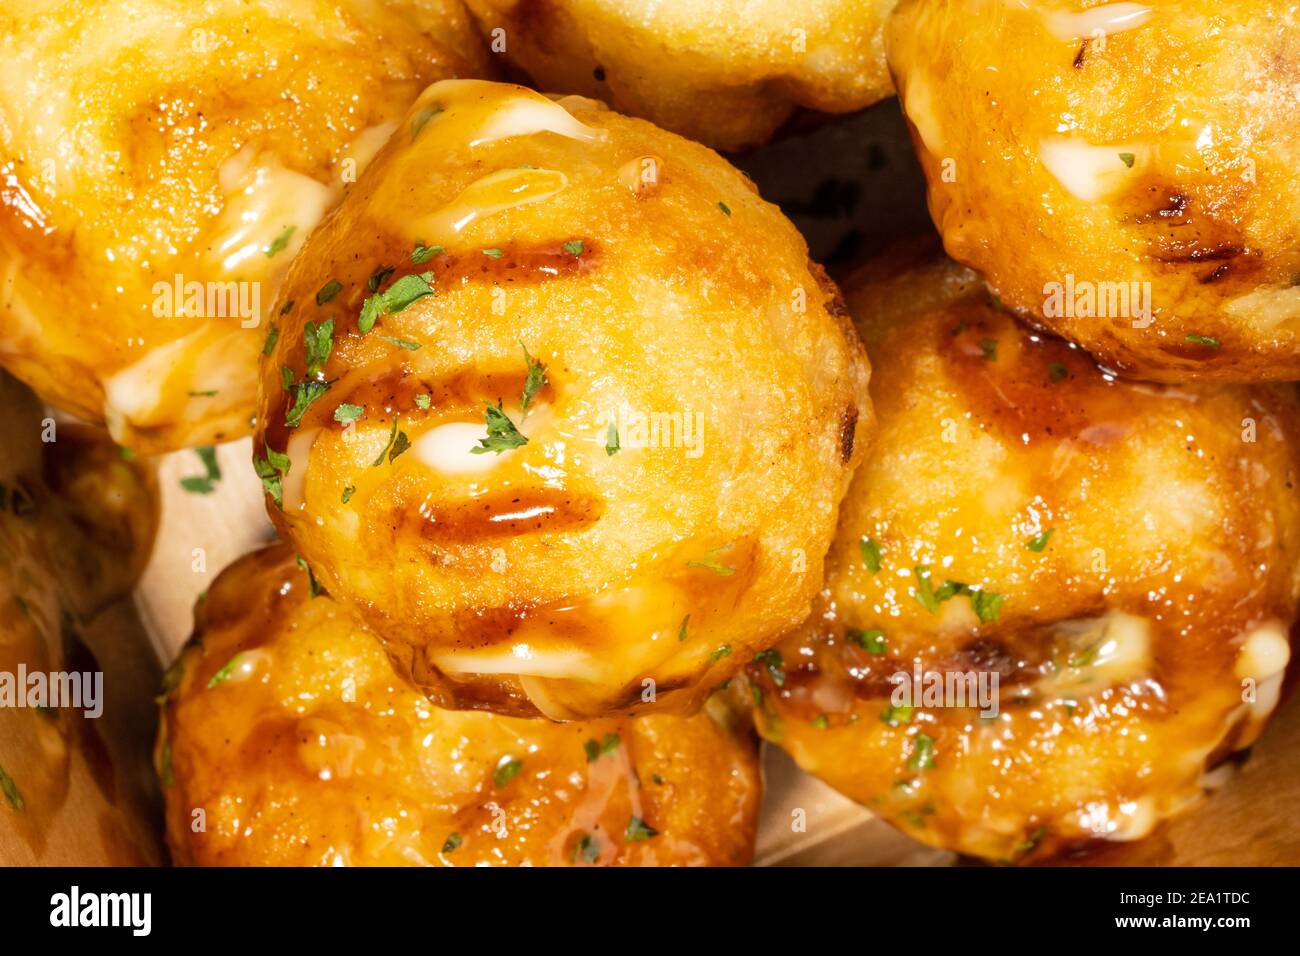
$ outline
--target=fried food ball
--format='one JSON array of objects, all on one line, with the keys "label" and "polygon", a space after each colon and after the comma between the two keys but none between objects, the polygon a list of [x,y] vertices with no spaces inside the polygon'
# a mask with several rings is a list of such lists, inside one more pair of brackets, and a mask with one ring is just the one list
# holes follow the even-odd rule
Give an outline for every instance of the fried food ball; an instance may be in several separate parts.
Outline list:
[{"label": "fried food ball", "polygon": [[106,423],[119,443],[150,453],[249,435],[255,406],[257,354],[265,338],[266,317],[287,263],[430,80],[487,70],[486,57],[458,0],[275,0],[254,4],[229,0],[9,0],[0,17],[0,140],[0,362],[52,404],[89,422]]},{"label": "fried food ball", "polygon": [[[287,547],[279,544],[247,556],[223,571],[197,610],[197,634],[163,682],[167,697],[156,757],[166,799],[166,831],[175,862],[204,865],[741,865],[752,856],[761,783],[754,741],[747,726],[725,727],[707,713],[565,724],[438,709],[395,673],[380,646],[349,609],[320,594]],[[725,721],[726,708],[712,708]]]},{"label": "fried food ball", "polygon": [[163,853],[156,822],[157,794],[150,781],[148,744],[154,734],[156,713],[149,699],[158,682],[158,664],[141,628],[128,626],[120,606],[102,614],[107,605],[128,595],[154,536],[158,506],[152,473],[140,461],[124,461],[103,431],[51,421],[31,391],[0,371],[0,398],[7,420],[0,432],[0,865],[157,865]]},{"label": "fried food ball", "polygon": [[333,596],[360,609],[396,661],[440,705],[566,719],[695,707],[746,660],[804,617],[817,590],[838,507],[871,419],[866,359],[829,279],[808,258],[802,237],[742,176],[710,150],[582,99],[555,101],[516,85],[450,80],[431,87],[337,212],[313,235],[291,269],[263,375],[256,454],[272,517]]},{"label": "fried food ball", "polygon": [[903,0],[888,27],[890,60],[929,185],[929,207],[951,257],[981,272],[1004,303],[1028,320],[1082,345],[1107,368],[1132,377],[1171,383],[1200,379],[1239,382],[1300,379],[1300,193],[1294,172],[1300,160],[1300,7],[1265,0],[1149,0],[1143,3],[1031,3],[1024,0]]},{"label": "fried food ball", "polygon": [[468,0],[469,7],[490,48],[530,75],[541,88],[602,99],[615,108],[719,149],[734,150],[761,144],[801,106],[830,113],[845,113],[868,106],[894,92],[885,61],[883,23],[898,0],[805,0],[796,6],[777,0],[693,0],[689,3],[658,3],[647,0]]},{"label": "fried food ball", "polygon": [[1024,329],[994,305],[972,272],[945,261],[915,263],[902,270],[896,260],[845,286],[874,366],[871,390],[879,418],[877,437],[843,505],[821,605],[809,623],[746,668],[758,727],[805,768],[923,842],[994,860],[1032,860],[1094,841],[1135,840],[1200,793],[1206,768],[1253,741],[1279,698],[1299,589],[1300,505],[1296,493],[1300,415],[1293,385],[1167,387],[1123,382],[1102,371],[1078,347]]}]

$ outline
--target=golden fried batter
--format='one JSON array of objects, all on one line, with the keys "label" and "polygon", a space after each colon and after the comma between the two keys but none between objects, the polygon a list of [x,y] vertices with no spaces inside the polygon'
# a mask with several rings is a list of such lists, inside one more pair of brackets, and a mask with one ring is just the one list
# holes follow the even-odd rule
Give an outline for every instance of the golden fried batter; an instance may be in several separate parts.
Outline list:
[{"label": "golden fried batter", "polygon": [[891,63],[929,184],[929,206],[951,256],[981,272],[1006,305],[1088,349],[1103,365],[1126,375],[1173,383],[1199,378],[1240,382],[1300,379],[1300,195],[1295,172],[1300,160],[1300,7],[1263,0],[1151,0],[1141,3],[1082,0],[904,0],[888,27]]},{"label": "golden fried batter", "polygon": [[0,362],[53,404],[93,422],[105,422],[119,442],[150,453],[248,435],[255,402],[257,352],[265,336],[265,318],[285,268],[314,226],[386,137],[416,95],[432,79],[484,70],[486,60],[458,0],[272,0],[255,4],[224,0],[8,0],[0,15],[0,231]]},{"label": "golden fried batter", "polygon": [[600,98],[618,109],[717,148],[730,150],[759,145],[800,106],[836,114],[861,109],[893,93],[884,55],[883,23],[897,0],[802,0],[797,5],[781,0],[693,0],[687,3],[658,3],[647,0],[468,0],[468,5],[490,48],[529,74],[542,88]]},{"label": "golden fried batter", "polygon": [[817,589],[838,506],[870,423],[866,359],[828,279],[808,261],[804,240],[743,176],[707,149],[575,97],[557,102],[519,86],[450,80],[431,87],[334,216],[315,233],[291,269],[264,369],[257,458],[272,515],[333,596],[360,609],[398,664],[440,704],[570,719],[652,710],[669,699],[679,712],[692,708],[745,661],[803,618]]},{"label": "golden fried batter", "polygon": [[825,602],[809,624],[747,668],[760,732],[790,751],[799,764],[924,842],[998,860],[1035,858],[1091,840],[1136,840],[1198,793],[1205,768],[1254,739],[1279,697],[1297,601],[1300,506],[1296,494],[1300,416],[1293,385],[1166,387],[1123,383],[1103,373],[1076,347],[1026,331],[993,305],[972,272],[938,261],[892,275],[896,262],[847,287],[875,369],[870,389],[879,417],[878,436],[843,505],[841,525],[828,560]]},{"label": "golden fried batter", "polygon": [[745,864],[751,857],[761,783],[754,745],[747,732],[726,730],[707,714],[570,724],[439,710],[395,674],[379,645],[350,612],[323,594],[312,598],[310,582],[287,547],[276,546],[247,557],[224,571],[199,607],[196,637],[164,681],[168,696],[156,758],[167,801],[167,835],[178,863],[241,865],[700,865]]}]

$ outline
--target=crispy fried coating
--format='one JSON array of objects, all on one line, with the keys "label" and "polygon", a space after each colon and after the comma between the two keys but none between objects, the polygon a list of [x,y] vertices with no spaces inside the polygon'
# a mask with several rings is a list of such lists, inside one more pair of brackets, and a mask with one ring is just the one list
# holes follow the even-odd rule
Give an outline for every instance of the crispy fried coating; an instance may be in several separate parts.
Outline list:
[{"label": "crispy fried coating", "polygon": [[1142,3],[904,0],[887,28],[891,64],[929,184],[929,205],[950,256],[982,273],[1003,302],[1027,319],[1084,346],[1106,367],[1131,377],[1173,383],[1198,379],[1246,382],[1300,379],[1300,195],[1295,174],[1300,158],[1300,9],[1266,0],[1152,0]]},{"label": "crispy fried coating", "polygon": [[285,546],[271,546],[228,567],[198,607],[196,637],[168,674],[163,720],[156,756],[167,802],[167,837],[176,863],[206,865],[742,865],[752,854],[761,782],[752,734],[745,728],[728,729],[705,712],[690,718],[665,716],[566,724],[439,709],[396,675],[379,644],[352,613],[324,594],[312,597],[310,580]]},{"label": "crispy fried coating", "polygon": [[315,233],[290,271],[273,344],[264,360],[257,457],[271,515],[331,594],[359,609],[399,665],[441,705],[567,719],[694,708],[745,661],[807,615],[842,496],[871,422],[866,361],[830,280],[813,264],[795,228],[727,163],[705,148],[582,99],[552,100],[518,85],[450,80],[431,87],[334,216]]},{"label": "crispy fried coating", "polygon": [[657,3],[646,0],[468,0],[468,6],[491,49],[531,76],[544,89],[599,98],[619,110],[720,149],[735,150],[763,143],[800,106],[835,114],[858,110],[892,94],[892,85],[885,62],[883,24],[897,0],[804,0],[796,4],[775,0],[694,0],[688,3]]},{"label": "crispy fried coating", "polygon": [[800,765],[926,843],[996,860],[1032,860],[1098,841],[1138,839],[1201,792],[1204,770],[1255,738],[1280,696],[1299,584],[1300,508],[1296,494],[1300,414],[1293,385],[1167,387],[1122,382],[1099,370],[1080,348],[1024,329],[996,307],[972,272],[943,260],[899,268],[897,260],[845,284],[873,364],[872,395],[879,417],[877,437],[842,507],[841,526],[827,562],[827,589],[818,614],[747,670],[751,685],[736,690],[753,704],[760,732],[789,751]]},{"label": "crispy fried coating", "polygon": [[118,442],[148,453],[227,440],[250,434],[255,401],[257,353],[265,337],[266,315],[288,262],[426,84],[443,76],[482,75],[488,64],[459,0],[275,0],[254,4],[228,0],[11,0],[0,15],[0,211],[0,363],[61,409],[109,427]]}]

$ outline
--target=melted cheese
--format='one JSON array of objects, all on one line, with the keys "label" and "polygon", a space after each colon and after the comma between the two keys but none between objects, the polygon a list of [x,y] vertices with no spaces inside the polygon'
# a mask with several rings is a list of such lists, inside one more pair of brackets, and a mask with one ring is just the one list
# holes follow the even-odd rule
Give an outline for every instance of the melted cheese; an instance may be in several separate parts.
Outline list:
[{"label": "melted cheese", "polygon": [[498,454],[494,452],[475,454],[472,449],[479,446],[479,441],[487,437],[487,429],[483,423],[453,422],[437,426],[425,432],[412,444],[412,451],[418,461],[443,474],[455,476],[484,474],[494,469],[502,460],[513,456],[514,450],[508,450]]},{"label": "melted cheese", "polygon": [[[1149,152],[1147,147],[1124,144],[1097,146],[1076,139],[1053,139],[1040,143],[1039,156],[1044,165],[1063,187],[1076,197],[1088,203],[1105,198],[1122,187],[1133,168],[1140,165]],[[1134,160],[1132,168],[1124,160],[1121,154],[1131,154]]]},{"label": "melted cheese", "polygon": [[284,511],[299,510],[303,505],[303,491],[312,447],[320,431],[319,427],[295,431],[287,442],[286,453],[290,460],[289,470],[282,480],[282,498]]},{"label": "melted cheese", "polygon": [[474,223],[507,210],[543,201],[561,192],[567,184],[567,178],[562,172],[544,169],[506,169],[490,174],[469,185],[450,203],[428,216],[415,220],[408,228],[409,235],[419,240],[448,239],[457,236]]},{"label": "melted cheese", "polygon": [[1141,4],[1129,2],[1120,2],[1090,8],[1082,11],[1046,10],[1040,12],[1048,30],[1059,40],[1066,41],[1113,34],[1137,28],[1145,24],[1153,14],[1153,9]]},{"label": "melted cheese", "polygon": [[547,132],[582,142],[601,142],[608,136],[605,130],[588,126],[575,119],[563,105],[524,87],[509,87],[510,93],[503,93],[502,84],[479,80],[445,80],[432,85],[424,92],[408,114],[414,132],[421,132],[433,122],[438,125],[438,140],[442,143],[467,144],[470,149],[504,139]]}]

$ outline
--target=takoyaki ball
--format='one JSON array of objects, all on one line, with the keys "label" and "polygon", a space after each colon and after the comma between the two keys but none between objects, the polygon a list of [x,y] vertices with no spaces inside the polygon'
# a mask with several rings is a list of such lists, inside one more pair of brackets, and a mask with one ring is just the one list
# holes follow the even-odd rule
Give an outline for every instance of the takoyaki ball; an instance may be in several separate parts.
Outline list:
[{"label": "takoyaki ball", "polygon": [[837,296],[792,225],[714,152],[584,99],[553,100],[522,87],[476,80],[433,85],[335,214],[311,238],[289,273],[276,337],[264,362],[256,457],[272,517],[333,596],[360,609],[398,664],[440,704],[565,719],[694,707],[747,659],[802,619],[821,584],[821,562],[871,414],[866,391],[868,364]]},{"label": "takoyaki ball", "polygon": [[206,865],[741,865],[752,856],[761,781],[752,731],[719,708],[687,718],[665,716],[566,724],[439,709],[397,675],[377,642],[351,611],[321,593],[285,546],[274,546],[241,559],[221,574],[197,610],[196,636],[164,680],[166,703],[155,757],[166,800],[166,834],[176,863]]},{"label": "takoyaki ball", "polygon": [[468,5],[490,49],[529,74],[540,88],[598,98],[615,108],[719,149],[734,150],[761,144],[800,106],[840,114],[863,108],[894,92],[885,61],[883,23],[898,0],[805,0],[797,5],[777,0],[695,0],[689,3],[659,3],[643,0],[468,0]]},{"label": "takoyaki ball", "polygon": [[929,207],[951,257],[980,271],[1003,302],[1028,320],[1082,345],[1106,367],[1130,377],[1174,383],[1197,379],[1244,382],[1300,379],[1300,192],[1294,170],[1300,159],[1300,7],[1265,0],[1149,0],[1143,3],[1032,3],[1025,0],[903,0],[887,28],[890,60],[929,186]]},{"label": "takoyaki ball", "polygon": [[1027,331],[994,305],[972,273],[950,263],[929,263],[853,288],[847,293],[875,368],[871,388],[879,418],[877,437],[843,504],[840,529],[828,559],[824,601],[809,623],[747,668],[759,731],[788,750],[800,765],[925,843],[996,860],[1026,860],[1094,841],[1137,839],[1198,794],[1206,769],[1254,739],[1279,697],[1297,603],[1300,502],[1296,494],[1300,414],[1293,385],[1171,387],[1125,383],[1102,371],[1077,346]]},{"label": "takoyaki ball", "polygon": [[0,167],[0,362],[52,404],[89,422],[106,424],[119,443],[148,453],[248,436],[255,407],[257,356],[265,340],[269,311],[285,266],[430,80],[486,70],[486,56],[459,0],[388,2],[284,0],[253,4],[232,0],[9,0],[0,15]]}]

